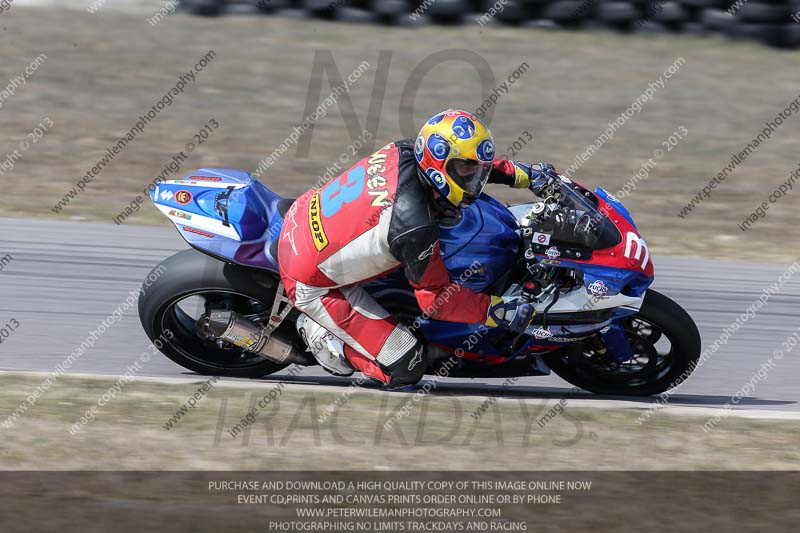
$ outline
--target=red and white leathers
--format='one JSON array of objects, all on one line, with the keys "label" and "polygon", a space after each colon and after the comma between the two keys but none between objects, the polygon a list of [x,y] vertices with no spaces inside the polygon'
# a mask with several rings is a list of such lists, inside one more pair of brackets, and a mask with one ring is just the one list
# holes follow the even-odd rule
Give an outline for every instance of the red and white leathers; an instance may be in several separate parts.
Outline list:
[{"label": "red and white leathers", "polygon": [[[416,337],[385,310],[359,284],[383,276],[402,267],[415,292],[420,308],[433,319],[480,324],[486,320],[491,300],[489,295],[476,293],[452,282],[440,253],[439,232],[431,189],[419,178],[413,151],[413,141],[406,140],[389,144],[318,189],[309,191],[296,200],[287,212],[279,242],[280,273],[288,296],[299,310],[344,342],[346,357],[354,367],[370,376],[389,383],[392,367],[419,344]],[[525,167],[507,160],[496,160],[490,181],[521,187],[529,185],[529,172]],[[408,370],[416,363],[412,357]]]}]

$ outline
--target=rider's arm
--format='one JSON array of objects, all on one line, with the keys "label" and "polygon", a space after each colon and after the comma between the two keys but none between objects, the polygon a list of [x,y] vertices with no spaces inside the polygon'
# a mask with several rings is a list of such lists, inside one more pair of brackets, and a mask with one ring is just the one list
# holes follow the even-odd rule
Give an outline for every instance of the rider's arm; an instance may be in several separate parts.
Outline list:
[{"label": "rider's arm", "polygon": [[542,171],[546,172],[554,169],[551,164],[543,163],[532,165],[505,159],[495,159],[492,170],[489,176],[488,183],[504,184],[514,188],[530,188],[532,181],[542,176]]},{"label": "rider's arm", "polygon": [[440,253],[439,234],[437,227],[427,226],[417,228],[397,237],[390,244],[392,253],[404,266],[405,275],[414,289],[417,300],[422,310],[432,318],[445,321],[472,323],[483,323],[486,319],[491,301],[490,296],[474,292],[466,287],[452,281]]}]

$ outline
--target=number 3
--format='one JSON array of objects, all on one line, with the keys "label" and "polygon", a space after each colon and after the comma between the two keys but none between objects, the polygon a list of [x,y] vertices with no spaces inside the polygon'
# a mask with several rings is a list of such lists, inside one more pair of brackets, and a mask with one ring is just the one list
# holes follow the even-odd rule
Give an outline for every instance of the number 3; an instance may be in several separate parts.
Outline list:
[{"label": "number 3", "polygon": [[349,171],[347,175],[329,184],[321,190],[321,204],[322,212],[325,217],[330,217],[338,213],[344,203],[349,203],[357,199],[362,193],[365,183],[365,170],[361,165]]}]

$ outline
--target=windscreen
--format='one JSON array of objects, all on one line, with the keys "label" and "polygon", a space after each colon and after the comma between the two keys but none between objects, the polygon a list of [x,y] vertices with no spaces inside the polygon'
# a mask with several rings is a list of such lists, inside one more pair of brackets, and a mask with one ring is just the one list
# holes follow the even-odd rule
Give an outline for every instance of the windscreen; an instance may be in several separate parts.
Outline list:
[{"label": "windscreen", "polygon": [[535,230],[541,233],[550,235],[550,245],[571,248],[579,248],[597,250],[613,247],[621,242],[621,236],[617,228],[599,208],[597,199],[591,192],[572,182],[561,181],[557,189],[560,193],[557,204],[552,202],[553,197],[543,199],[548,205]]}]

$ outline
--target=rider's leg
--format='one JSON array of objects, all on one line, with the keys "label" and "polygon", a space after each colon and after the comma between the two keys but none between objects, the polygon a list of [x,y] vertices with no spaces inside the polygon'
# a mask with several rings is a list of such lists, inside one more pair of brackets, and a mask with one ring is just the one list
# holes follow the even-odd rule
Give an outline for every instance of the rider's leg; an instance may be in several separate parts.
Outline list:
[{"label": "rider's leg", "polygon": [[404,325],[400,324],[360,286],[333,288],[313,287],[284,277],[287,293],[298,309],[307,315],[315,322],[329,331],[347,345],[345,352],[350,363],[359,370],[392,386],[399,386],[416,383],[423,376],[427,366],[424,346]]}]

